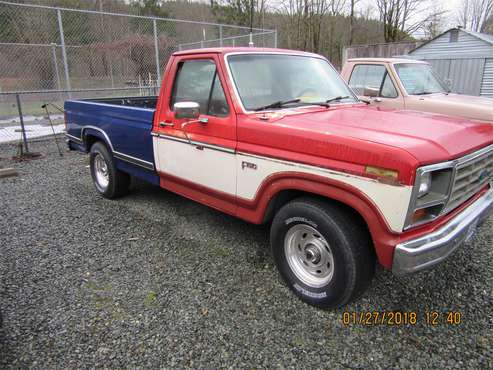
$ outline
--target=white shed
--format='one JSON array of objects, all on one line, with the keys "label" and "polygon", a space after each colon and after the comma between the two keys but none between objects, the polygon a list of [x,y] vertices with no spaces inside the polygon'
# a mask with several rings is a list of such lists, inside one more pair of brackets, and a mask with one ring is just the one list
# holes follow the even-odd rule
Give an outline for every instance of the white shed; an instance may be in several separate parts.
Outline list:
[{"label": "white shed", "polygon": [[409,52],[408,56],[414,59],[425,60],[432,64],[436,72],[444,79],[450,79],[452,83],[452,91],[465,94],[493,97],[493,35],[473,32],[460,28],[454,28],[447,31]]}]

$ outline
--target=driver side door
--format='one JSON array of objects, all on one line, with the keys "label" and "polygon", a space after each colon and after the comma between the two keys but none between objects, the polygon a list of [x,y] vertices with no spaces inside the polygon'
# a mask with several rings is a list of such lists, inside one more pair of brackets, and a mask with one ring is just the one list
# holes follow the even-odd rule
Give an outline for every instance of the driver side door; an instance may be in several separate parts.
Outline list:
[{"label": "driver side door", "polygon": [[[165,99],[158,118],[158,128],[155,135],[154,148],[156,154],[158,171],[161,177],[161,185],[164,187],[227,212],[234,212],[236,192],[236,117],[233,113],[231,102],[224,92],[224,78],[215,54],[198,56],[182,57],[176,60],[170,71],[170,76],[174,76],[170,91]],[[199,120],[180,119],[175,117],[173,107],[176,102],[195,102],[200,104],[200,113]]]}]

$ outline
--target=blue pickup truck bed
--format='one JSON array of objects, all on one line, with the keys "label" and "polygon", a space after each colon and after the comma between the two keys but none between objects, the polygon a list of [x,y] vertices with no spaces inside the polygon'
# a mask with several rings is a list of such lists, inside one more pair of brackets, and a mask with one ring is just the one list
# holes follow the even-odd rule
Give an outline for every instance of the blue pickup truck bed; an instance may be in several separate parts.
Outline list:
[{"label": "blue pickup truck bed", "polygon": [[92,144],[97,140],[104,141],[113,154],[117,168],[122,171],[159,186],[159,177],[155,170],[154,156],[151,132],[157,97],[131,97],[127,98],[117,98],[78,100],[72,100],[66,101],[64,106],[66,115],[68,147],[72,150],[89,151]]}]

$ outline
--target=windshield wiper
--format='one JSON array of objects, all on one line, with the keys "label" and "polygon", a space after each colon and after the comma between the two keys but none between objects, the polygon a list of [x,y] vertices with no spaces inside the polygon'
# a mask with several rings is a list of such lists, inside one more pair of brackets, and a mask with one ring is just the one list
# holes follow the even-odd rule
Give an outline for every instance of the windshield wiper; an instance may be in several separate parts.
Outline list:
[{"label": "windshield wiper", "polygon": [[337,96],[326,100],[325,103],[328,104],[331,102],[335,101],[339,101],[350,97],[346,95],[347,96]]},{"label": "windshield wiper", "polygon": [[330,106],[329,102],[330,103],[334,101],[339,101],[351,97],[349,96],[335,96],[337,97],[330,98],[326,100],[323,102],[318,102],[308,103],[306,104],[314,105],[318,105],[323,106],[329,108]]},{"label": "windshield wiper", "polygon": [[281,108],[286,105],[289,104],[293,103],[297,103],[301,101],[301,99],[297,98],[299,99],[294,99],[283,101],[277,101],[267,105],[256,108],[254,111],[259,111],[271,108]]}]

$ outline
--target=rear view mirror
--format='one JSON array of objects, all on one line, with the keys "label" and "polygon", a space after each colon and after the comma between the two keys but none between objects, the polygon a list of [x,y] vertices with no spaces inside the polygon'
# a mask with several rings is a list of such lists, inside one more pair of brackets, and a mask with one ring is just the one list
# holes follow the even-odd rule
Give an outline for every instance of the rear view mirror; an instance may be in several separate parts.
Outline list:
[{"label": "rear view mirror", "polygon": [[379,89],[370,87],[365,85],[363,93],[364,96],[373,97],[378,97],[379,93]]},{"label": "rear view mirror", "polygon": [[198,103],[194,102],[178,102],[174,104],[173,109],[175,116],[176,119],[198,119],[198,118],[200,114],[200,106]]}]

